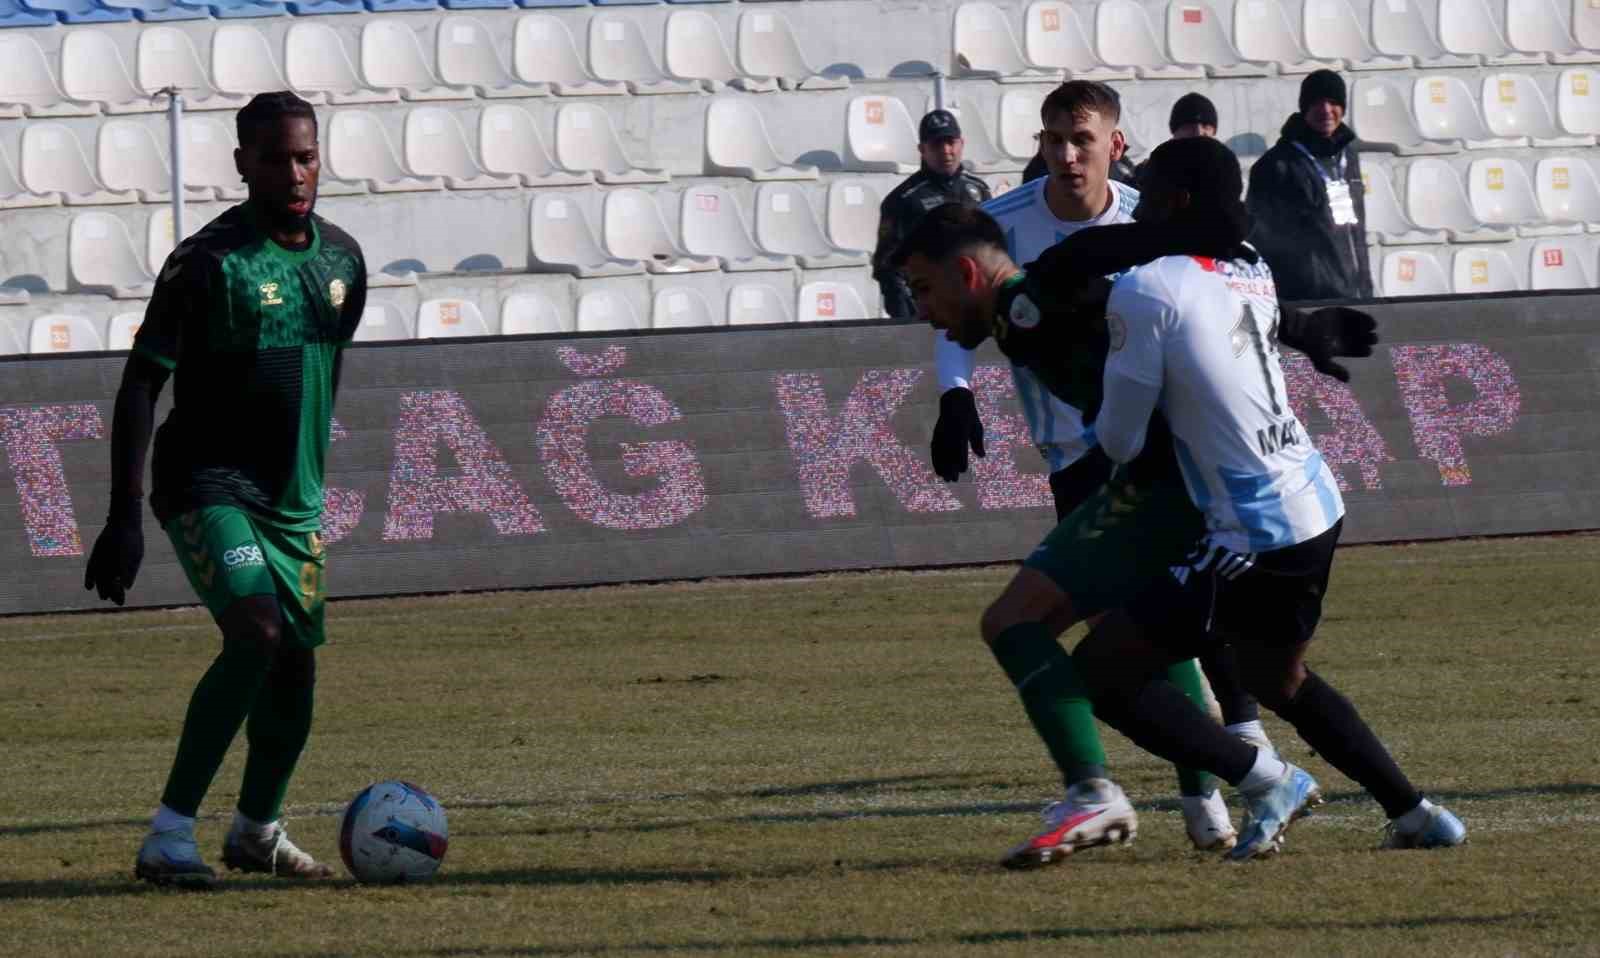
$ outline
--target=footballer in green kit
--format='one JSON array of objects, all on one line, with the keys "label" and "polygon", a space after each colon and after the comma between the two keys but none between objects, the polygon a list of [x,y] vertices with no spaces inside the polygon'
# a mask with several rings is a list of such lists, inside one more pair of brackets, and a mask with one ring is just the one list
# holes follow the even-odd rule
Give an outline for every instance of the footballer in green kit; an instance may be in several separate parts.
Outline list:
[{"label": "footballer in green kit", "polygon": [[[222,630],[222,651],[194,689],[163,798],[136,859],[136,877],[159,884],[205,887],[216,877],[199,853],[194,834],[195,815],[233,739],[243,727],[249,750],[234,821],[223,842],[222,860],[229,868],[296,878],[328,878],[333,871],[290,842],[279,817],[284,795],[312,723],[316,647],[324,642],[324,549],[320,538],[324,469],[342,349],[353,336],[366,302],[366,267],[360,248],[348,234],[314,214],[320,166],[316,116],[310,105],[290,92],[259,94],[238,113],[236,164],[250,195],[176,248],[161,272],[118,391],[112,439],[112,499],[108,521],[91,554],[84,585],[120,605],[134,581],[144,552],[141,521],[146,451],[154,431],[150,502],[191,584]],[[174,380],[174,408],[159,430],[153,429],[156,399],[169,376]]]}]

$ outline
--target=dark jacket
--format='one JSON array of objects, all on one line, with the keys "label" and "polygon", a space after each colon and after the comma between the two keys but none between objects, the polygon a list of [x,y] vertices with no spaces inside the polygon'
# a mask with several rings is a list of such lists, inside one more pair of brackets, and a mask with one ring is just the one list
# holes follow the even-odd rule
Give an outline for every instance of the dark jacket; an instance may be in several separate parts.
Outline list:
[{"label": "dark jacket", "polygon": [[898,246],[925,213],[950,202],[971,206],[981,204],[992,197],[987,184],[963,168],[948,178],[922,169],[897,186],[881,203],[877,245],[872,258],[874,279],[879,283],[886,311],[890,317],[914,317],[917,308],[904,275],[890,268],[889,261]]},{"label": "dark jacket", "polygon": [[[1342,123],[1330,138],[1312,132],[1300,114],[1291,115],[1282,128],[1282,138],[1251,168],[1247,204],[1254,223],[1250,240],[1267,261],[1273,273],[1280,298],[1286,301],[1372,298],[1373,285],[1365,235],[1366,220],[1361,169],[1353,132]],[[1343,178],[1349,185],[1357,220],[1353,225],[1334,225],[1324,178],[1339,177],[1342,164]]]}]

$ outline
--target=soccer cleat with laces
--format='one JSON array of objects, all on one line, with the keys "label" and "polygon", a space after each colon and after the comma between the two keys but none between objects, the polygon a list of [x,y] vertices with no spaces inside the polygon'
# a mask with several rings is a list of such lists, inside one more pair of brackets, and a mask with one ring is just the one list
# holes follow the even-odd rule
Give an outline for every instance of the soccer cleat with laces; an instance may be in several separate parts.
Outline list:
[{"label": "soccer cleat with laces", "polygon": [[1237,842],[1237,834],[1232,824],[1227,806],[1219,790],[1214,789],[1205,797],[1183,796],[1181,800],[1188,835],[1195,849],[1202,852],[1222,852],[1233,848]]},{"label": "soccer cleat with laces", "polygon": [[266,836],[256,835],[235,825],[225,839],[222,856],[224,863],[229,869],[299,879],[323,879],[332,877],[335,871],[329,866],[315,861],[312,856],[297,847],[288,837],[282,823],[277,823]]},{"label": "soccer cleat with laces", "polygon": [[1103,845],[1132,843],[1137,833],[1137,815],[1119,786],[1105,779],[1091,779],[1071,786],[1064,801],[1051,804],[1042,813],[1044,827],[1039,833],[1008,851],[1000,863],[1009,869],[1026,869],[1059,863],[1075,851]]},{"label": "soccer cleat with laces", "polygon": [[215,881],[215,872],[200,857],[192,830],[187,828],[162,831],[152,831],[147,834],[136,857],[135,878],[158,885],[198,889],[211,887]]},{"label": "soccer cleat with laces", "polygon": [[1457,846],[1464,843],[1467,837],[1465,826],[1455,815],[1442,807],[1434,806],[1429,809],[1427,821],[1420,830],[1404,831],[1392,820],[1386,827],[1385,836],[1381,846],[1385,849],[1431,849]]},{"label": "soccer cleat with laces", "polygon": [[1285,774],[1272,785],[1262,791],[1246,795],[1247,809],[1237,844],[1227,855],[1230,860],[1239,861],[1272,855],[1281,850],[1282,839],[1291,825],[1323,801],[1318,785],[1309,773],[1293,765],[1287,765]]}]

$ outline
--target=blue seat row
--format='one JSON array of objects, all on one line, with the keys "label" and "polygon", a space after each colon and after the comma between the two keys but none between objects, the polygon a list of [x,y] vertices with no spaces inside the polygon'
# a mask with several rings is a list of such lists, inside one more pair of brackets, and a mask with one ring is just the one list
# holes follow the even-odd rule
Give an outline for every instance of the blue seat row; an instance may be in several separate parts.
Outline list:
[{"label": "blue seat row", "polygon": [[[46,26],[62,23],[75,24],[138,21],[155,22],[212,18],[223,19],[380,12],[428,11],[441,8],[453,10],[531,8],[652,4],[663,0],[286,0],[280,3],[273,0],[0,0],[0,28]],[[724,2],[728,0],[664,0],[668,3]]]}]

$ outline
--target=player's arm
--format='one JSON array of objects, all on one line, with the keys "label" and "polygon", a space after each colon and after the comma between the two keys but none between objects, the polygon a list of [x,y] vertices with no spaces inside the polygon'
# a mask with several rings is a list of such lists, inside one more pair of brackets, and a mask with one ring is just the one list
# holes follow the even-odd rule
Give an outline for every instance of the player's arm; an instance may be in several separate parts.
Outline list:
[{"label": "player's arm", "polygon": [[1226,257],[1236,254],[1246,235],[1220,220],[1214,223],[1199,224],[1185,223],[1131,223],[1092,227],[1078,231],[1045,251],[1024,268],[1050,302],[1071,302],[1083,295],[1084,284],[1100,277],[1117,274],[1166,255],[1195,255]]},{"label": "player's arm", "polygon": [[331,398],[336,400],[341,379],[344,348],[353,338],[365,311],[368,291],[366,265],[363,257],[358,255],[356,277],[347,295],[340,314],[339,349],[334,353],[331,386]]},{"label": "player's arm", "polygon": [[155,408],[164,384],[176,366],[182,318],[195,307],[200,265],[184,262],[191,250],[185,246],[170,257],[158,281],[123,374],[114,405],[111,445],[111,496],[106,525],[93,546],[85,576],[85,588],[95,590],[100,598],[122,605],[139,571],[144,551],[142,520],[146,460],[155,423]]},{"label": "player's arm", "polygon": [[1279,301],[1278,339],[1281,344],[1300,351],[1308,357],[1317,371],[1343,382],[1349,382],[1350,373],[1344,365],[1334,361],[1334,357],[1361,358],[1371,356],[1379,340],[1376,321],[1369,313],[1351,307],[1335,306],[1312,310],[1293,307]]},{"label": "player's arm", "polygon": [[1171,306],[1122,281],[1113,289],[1108,305],[1107,319],[1110,347],[1104,372],[1102,405],[1092,427],[1102,449],[1115,463],[1127,463],[1136,458],[1144,448],[1152,416],[1160,400],[1164,378],[1164,328],[1172,312]]}]

